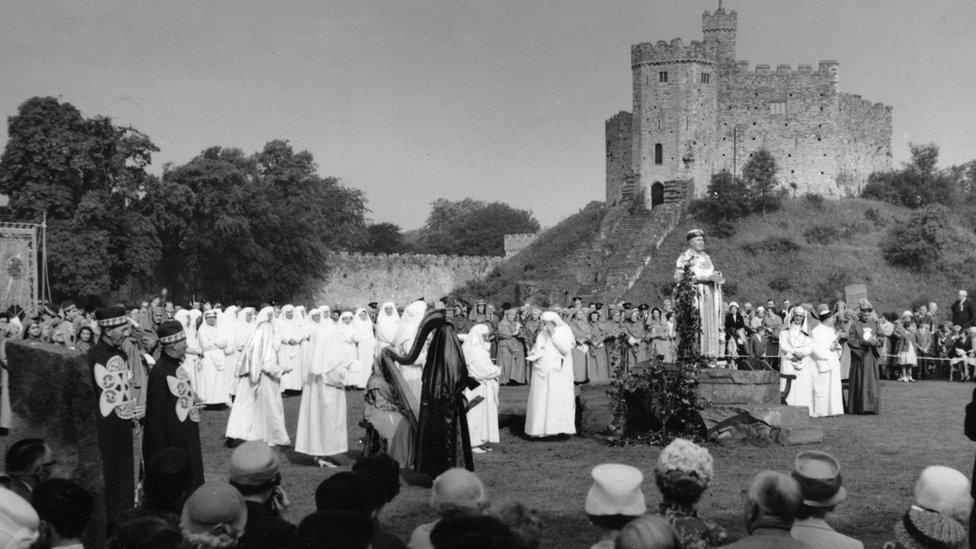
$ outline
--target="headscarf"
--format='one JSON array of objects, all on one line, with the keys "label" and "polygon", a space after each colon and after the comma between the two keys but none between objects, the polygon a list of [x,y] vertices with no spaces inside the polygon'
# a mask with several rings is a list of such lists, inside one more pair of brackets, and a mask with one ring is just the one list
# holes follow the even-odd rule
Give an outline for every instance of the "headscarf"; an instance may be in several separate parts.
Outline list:
[{"label": "headscarf", "polygon": [[804,333],[809,334],[808,326],[809,318],[807,311],[803,308],[799,306],[795,306],[787,314],[785,321],[787,330],[791,329],[793,327],[792,320],[796,315],[802,315],[804,319],[801,329]]},{"label": "headscarf", "polygon": [[244,346],[238,360],[237,373],[238,377],[248,376],[252,383],[258,383],[261,374],[265,369],[273,371],[277,361],[278,336],[275,331],[273,307],[268,306],[262,309],[257,316],[254,332]]},{"label": "headscarf", "polygon": [[412,303],[406,307],[402,316],[397,334],[393,342],[394,351],[401,355],[407,355],[411,349],[427,310],[427,304],[423,301],[419,300]]},{"label": "headscarf", "polygon": [[[360,307],[356,309],[352,324],[353,328],[358,344],[370,347],[375,344],[376,339],[374,335],[374,326],[368,312],[365,308]],[[364,321],[361,317],[364,312],[367,318]]]},{"label": "headscarf", "polygon": [[[489,335],[491,330],[489,326],[485,324],[477,324],[472,327],[464,341],[462,346],[462,350],[467,364],[470,368],[485,364],[491,364],[490,349],[490,344],[484,340],[484,336]],[[473,376],[478,377],[476,372],[471,372]]]},{"label": "headscarf", "polygon": [[[399,326],[401,321],[399,313],[393,301],[388,301],[383,304],[378,313],[376,323],[376,338],[385,343],[390,343],[394,342],[398,334]],[[393,313],[388,315],[385,311],[387,307],[392,307]]]},{"label": "headscarf", "polygon": [[330,306],[321,306],[311,311],[322,316],[319,323],[313,323],[310,344],[311,342],[310,362],[307,370],[311,376],[323,375],[327,370],[330,359],[334,358],[335,351],[329,347],[334,343],[337,329],[335,322],[330,318]]},{"label": "headscarf", "polygon": [[[337,332],[343,342],[351,343],[355,340],[356,332],[353,325],[354,317],[351,311],[343,311],[340,316],[339,320],[335,323]],[[347,318],[351,321],[348,323],[344,322]]]},{"label": "headscarf", "polygon": [[558,313],[551,311],[544,311],[539,319],[543,322],[553,322],[557,326],[565,326],[567,325],[560,315]]}]

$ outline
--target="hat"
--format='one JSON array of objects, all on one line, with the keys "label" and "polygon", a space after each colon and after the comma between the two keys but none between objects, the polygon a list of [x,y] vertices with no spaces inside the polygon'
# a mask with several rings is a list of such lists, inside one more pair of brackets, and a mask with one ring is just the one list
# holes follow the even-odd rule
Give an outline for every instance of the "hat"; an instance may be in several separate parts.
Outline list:
[{"label": "hat", "polygon": [[631,302],[625,302],[621,305],[624,310],[629,310],[633,308],[633,306]]},{"label": "hat", "polygon": [[378,303],[374,301],[375,302],[372,302],[368,303],[368,307],[373,309],[377,309],[378,307]]},{"label": "hat", "polygon": [[160,344],[170,344],[185,340],[186,336],[182,325],[179,321],[173,320],[168,320],[163,322],[157,331]]},{"label": "hat", "polygon": [[43,314],[46,314],[52,316],[57,316],[58,313],[51,307],[47,304],[46,303],[43,307]]},{"label": "hat", "polygon": [[662,474],[671,471],[681,471],[695,474],[704,481],[709,482],[713,475],[713,459],[707,449],[685,439],[677,438],[660,452],[655,471]]},{"label": "hat", "polygon": [[941,547],[947,548],[964,547],[967,539],[965,527],[957,521],[939,513],[912,506],[902,519],[894,525],[893,532],[896,541],[904,548]]},{"label": "hat", "polygon": [[739,308],[739,306],[737,302],[734,301],[730,303],[728,307],[730,308],[733,307]]},{"label": "hat", "polygon": [[433,480],[430,503],[433,508],[438,509],[447,507],[477,509],[486,501],[484,486],[479,477],[472,472],[462,468],[453,468],[442,473]]},{"label": "hat", "polygon": [[181,520],[181,525],[184,530],[190,533],[209,533],[223,525],[229,526],[238,536],[242,534],[247,520],[247,509],[244,498],[237,490],[228,484],[220,482],[208,482],[196,489],[184,505]]},{"label": "hat", "polygon": [[795,457],[794,468],[791,474],[800,485],[804,498],[803,503],[810,507],[831,507],[846,499],[846,491],[842,484],[839,462],[832,455],[819,451],[805,451],[800,453]]},{"label": "hat", "polygon": [[501,306],[501,310],[506,311],[512,308],[512,306],[510,302],[503,302]]},{"label": "hat", "polygon": [[40,523],[39,515],[26,500],[11,490],[0,487],[0,547],[11,548],[28,548],[38,537],[38,530]]},{"label": "hat", "polygon": [[650,308],[648,304],[644,303],[646,304],[641,304],[638,306],[638,310],[643,311],[645,311],[649,309]]},{"label": "hat", "polygon": [[961,326],[959,325],[953,325],[952,328],[953,331],[961,331]]},{"label": "hat", "polygon": [[600,302],[596,303],[595,302],[594,306],[596,310],[602,310],[604,307],[604,303],[598,303]]},{"label": "hat", "polygon": [[704,232],[700,229],[693,229],[689,231],[688,232],[686,236],[686,240],[690,241],[691,239],[699,237],[704,237]]},{"label": "hat", "polygon": [[823,315],[828,314],[828,316],[831,312],[831,311],[830,307],[826,304],[823,304],[823,303],[818,306],[817,311],[819,316],[823,317]]},{"label": "hat", "polygon": [[95,319],[98,326],[102,328],[112,328],[124,325],[129,322],[125,309],[121,307],[104,307],[95,310]]},{"label": "hat", "polygon": [[578,300],[582,301],[583,298],[581,296],[577,295],[572,298],[572,301],[576,301]]},{"label": "hat", "polygon": [[857,305],[859,309],[864,310],[873,310],[873,307],[869,301],[865,298],[862,298],[857,301]]},{"label": "hat", "polygon": [[592,469],[591,474],[593,481],[586,498],[585,505],[585,512],[590,515],[618,515],[639,516],[644,514],[647,510],[644,495],[641,489],[643,478],[641,471],[634,467],[621,464],[608,463],[598,465]]},{"label": "hat", "polygon": [[229,469],[229,479],[231,483],[249,486],[258,486],[276,481],[279,474],[279,457],[273,448],[263,441],[246,441],[237,447],[231,455]]},{"label": "hat", "polygon": [[961,521],[967,520],[973,503],[970,493],[970,483],[966,476],[959,471],[949,467],[941,466],[929,466],[922,471],[915,486],[915,504],[922,508],[938,512]]}]

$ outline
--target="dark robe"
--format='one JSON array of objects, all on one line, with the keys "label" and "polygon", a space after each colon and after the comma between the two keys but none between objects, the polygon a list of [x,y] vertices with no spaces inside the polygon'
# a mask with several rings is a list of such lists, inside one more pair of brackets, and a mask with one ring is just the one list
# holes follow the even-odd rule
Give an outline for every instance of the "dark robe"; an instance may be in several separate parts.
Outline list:
[{"label": "dark robe", "polygon": [[497,364],[502,369],[498,381],[499,385],[503,385],[509,382],[523,384],[527,383],[524,338],[521,330],[516,329],[518,323],[509,321],[504,318],[499,322],[497,334],[498,346]]},{"label": "dark robe", "polygon": [[[966,406],[965,411],[964,431],[966,436],[972,441],[976,441],[976,390],[974,390],[973,396],[971,402]],[[976,549],[976,506],[974,506],[969,518],[969,548]],[[976,498],[976,483],[971,483],[971,495]],[[976,462],[974,462],[973,478],[976,478]]]},{"label": "dark robe", "polygon": [[111,527],[123,512],[133,507],[135,496],[133,439],[134,417],[134,402],[128,383],[128,369],[125,356],[122,351],[110,345],[101,337],[99,341],[87,354],[95,400],[96,430],[103,467],[104,499],[107,523]]},{"label": "dark robe", "polygon": [[190,459],[193,476],[192,490],[204,483],[203,464],[199,433],[199,413],[195,406],[195,395],[187,372],[180,366],[180,362],[163,352],[149,374],[146,410],[142,448],[144,461],[148,461],[155,453],[168,447],[177,447],[186,451]]},{"label": "dark robe", "polygon": [[[879,349],[881,342],[877,324],[870,320],[866,321],[855,320],[851,324],[848,334],[848,344],[851,350],[851,363],[849,395],[846,412],[852,414],[861,414],[880,413]],[[872,332],[877,343],[871,344],[863,339],[864,328],[869,328]]]},{"label": "dark robe", "polygon": [[[627,368],[632,370],[637,364],[648,360],[648,351],[646,341],[647,333],[643,321],[631,321],[629,320],[622,323],[622,330],[624,342]],[[630,338],[636,339],[635,343],[630,343]]]},{"label": "dark robe", "polygon": [[447,321],[443,310],[435,310],[428,313],[421,325],[413,346],[408,355],[404,356],[397,355],[391,348],[384,349],[381,359],[386,362],[415,363],[429,335],[431,336],[423,372],[421,398],[417,426],[414,471],[433,479],[448,469],[462,465],[469,470],[474,470],[465,410],[466,402],[463,391],[473,383],[468,375],[461,344],[456,335],[453,325]]}]

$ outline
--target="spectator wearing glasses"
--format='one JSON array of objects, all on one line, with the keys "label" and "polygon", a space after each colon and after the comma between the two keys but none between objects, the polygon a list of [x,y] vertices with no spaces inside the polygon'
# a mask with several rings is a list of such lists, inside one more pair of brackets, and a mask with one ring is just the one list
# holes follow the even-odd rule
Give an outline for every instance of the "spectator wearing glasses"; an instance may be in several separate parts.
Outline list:
[{"label": "spectator wearing glasses", "polygon": [[30,501],[34,490],[39,484],[49,478],[51,469],[57,462],[54,458],[53,452],[43,439],[35,438],[27,438],[14,443],[8,450],[5,457],[5,464],[6,474],[0,478],[0,485],[13,491],[28,501]]},{"label": "spectator wearing glasses", "polygon": [[868,299],[861,299],[858,303],[857,318],[851,323],[848,335],[848,344],[851,350],[850,389],[846,412],[852,414],[876,414],[880,412],[880,384],[878,371],[879,351],[881,344],[878,334],[878,324],[871,319],[873,308]]}]

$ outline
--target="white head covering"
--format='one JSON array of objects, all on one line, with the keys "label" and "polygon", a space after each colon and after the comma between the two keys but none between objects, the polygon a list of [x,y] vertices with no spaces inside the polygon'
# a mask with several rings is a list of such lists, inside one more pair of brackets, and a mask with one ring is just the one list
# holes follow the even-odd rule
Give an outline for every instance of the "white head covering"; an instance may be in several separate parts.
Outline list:
[{"label": "white head covering", "polygon": [[38,537],[38,532],[40,521],[38,514],[29,503],[13,491],[0,487],[0,547],[12,549],[27,549]]},{"label": "white head covering", "polygon": [[544,311],[540,317],[540,321],[545,321],[554,322],[558,326],[562,326],[566,325],[566,324],[562,317],[558,313],[551,311]]},{"label": "white head covering", "polygon": [[805,309],[799,306],[795,306],[789,311],[786,317],[785,321],[787,329],[793,328],[792,319],[798,315],[802,315],[804,319],[801,329],[804,333],[809,333],[808,326],[809,315]]},{"label": "white head covering", "polygon": [[[362,345],[369,345],[375,343],[374,329],[374,325],[365,308],[360,307],[356,309],[352,324],[359,344]],[[366,318],[362,319],[364,313]]]},{"label": "white head covering", "polygon": [[418,300],[407,306],[400,321],[399,329],[393,343],[395,351],[399,354],[404,355],[408,353],[412,347],[422,322],[427,310],[427,305],[424,301]]},{"label": "white head covering", "polygon": [[253,383],[257,383],[264,368],[272,369],[277,360],[277,347],[278,337],[275,332],[274,317],[274,308],[269,306],[262,309],[257,316],[254,331],[242,349],[238,364],[237,372],[238,378],[247,375]]},{"label": "white head covering", "polygon": [[471,364],[480,363],[486,360],[490,363],[490,344],[484,340],[484,336],[490,334],[490,328],[485,324],[476,324],[471,328],[464,341],[462,348],[466,363]]},{"label": "white head covering", "polygon": [[[386,343],[394,342],[397,336],[401,319],[393,301],[387,301],[381,306],[377,316],[376,325],[376,338]],[[385,311],[387,307],[392,308],[392,314],[387,314]]]}]

